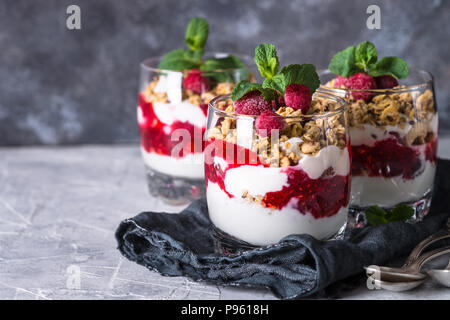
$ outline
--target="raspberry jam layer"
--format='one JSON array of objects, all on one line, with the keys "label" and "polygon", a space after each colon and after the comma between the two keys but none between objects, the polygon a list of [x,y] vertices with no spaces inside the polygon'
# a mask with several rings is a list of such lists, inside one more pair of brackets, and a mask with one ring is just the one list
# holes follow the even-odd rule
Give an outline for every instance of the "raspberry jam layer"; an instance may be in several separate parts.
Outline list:
[{"label": "raspberry jam layer", "polygon": [[[413,179],[423,166],[420,146],[409,147],[402,144],[398,137],[392,134],[392,138],[376,141],[373,146],[361,145],[351,147],[352,157],[352,175],[357,176],[366,175],[370,177],[387,177],[387,178],[399,176],[406,180]],[[437,145],[437,139],[433,139],[425,145],[425,160],[436,164],[437,157],[436,155]]]},{"label": "raspberry jam layer", "polygon": [[[205,128],[199,128],[188,122],[175,121],[169,125],[162,122],[155,114],[152,103],[145,100],[143,95],[139,93],[139,107],[143,113],[144,122],[139,123],[142,147],[148,152],[153,152],[162,155],[177,157],[183,157],[191,153],[202,153],[204,145],[202,139]],[[207,105],[200,105],[200,107],[205,115],[207,111]]]},{"label": "raspberry jam layer", "polygon": [[[287,182],[280,191],[268,192],[263,196],[261,201],[264,206],[270,208],[280,210],[288,205],[292,205],[302,214],[310,213],[314,218],[318,219],[332,216],[338,213],[341,208],[347,207],[350,193],[349,176],[333,175],[325,174],[333,170],[325,170],[321,177],[317,179],[311,179],[306,172],[298,167],[280,168],[280,174],[287,174]],[[255,166],[270,167],[266,164],[263,164],[258,158],[256,154],[249,150],[240,146],[219,140],[208,140],[205,155],[205,169],[206,187],[209,182],[217,184],[220,188],[230,199],[234,196],[226,189],[225,182],[225,177],[228,171],[241,166]],[[220,157],[226,161],[228,165],[225,169],[221,169],[219,166],[214,164],[214,157]],[[232,151],[233,157],[224,156],[223,150]],[[262,179],[261,183],[265,183]]]}]

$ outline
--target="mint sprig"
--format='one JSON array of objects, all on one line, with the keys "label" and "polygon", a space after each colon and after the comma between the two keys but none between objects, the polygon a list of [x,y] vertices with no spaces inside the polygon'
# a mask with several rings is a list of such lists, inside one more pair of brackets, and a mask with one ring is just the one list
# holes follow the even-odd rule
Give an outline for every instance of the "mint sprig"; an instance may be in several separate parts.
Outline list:
[{"label": "mint sprig", "polygon": [[385,57],[380,60],[376,62],[371,70],[370,70],[369,74],[374,77],[384,75],[390,75],[398,79],[402,79],[408,77],[409,73],[409,68],[406,62],[400,58],[394,57]]},{"label": "mint sprig", "polygon": [[[230,55],[223,58],[214,58],[206,59],[203,63],[204,47],[206,44],[209,32],[209,26],[207,20],[197,17],[191,19],[187,27],[185,35],[185,43],[189,49],[176,49],[169,52],[164,56],[158,66],[159,69],[178,71],[189,70],[195,68],[206,71],[242,68],[246,71],[245,65],[237,57]],[[217,81],[229,81],[233,80],[231,74],[219,73],[212,73],[207,76],[209,76]],[[242,73],[242,78],[248,77],[248,72],[246,73]]]},{"label": "mint sprig", "polygon": [[[234,75],[229,72],[217,72],[223,70],[240,69],[240,78],[247,79],[249,75],[249,72],[246,67],[244,63],[239,59],[232,55],[228,55],[230,56],[219,58],[212,58],[206,59],[202,65],[200,66],[200,70],[205,71],[204,75],[214,79],[218,82],[230,82],[234,80]],[[209,73],[206,71],[212,71]]]},{"label": "mint sprig", "polygon": [[208,23],[205,19],[196,17],[191,19],[186,30],[185,37],[185,42],[190,49],[190,50],[195,51],[201,49],[203,49],[206,43],[208,36],[209,31],[209,27]]},{"label": "mint sprig", "polygon": [[261,93],[265,100],[269,100],[268,101],[277,99],[276,98],[276,93],[274,90],[267,88],[263,88],[261,84],[257,83],[252,83],[246,80],[242,80],[233,89],[231,98],[234,101],[238,100],[246,94],[253,91],[258,91]]},{"label": "mint sprig", "polygon": [[274,45],[270,44],[261,44],[256,47],[254,59],[260,73],[263,78],[271,79],[278,73],[280,66],[276,50]]},{"label": "mint sprig", "polygon": [[256,90],[260,91],[263,96],[266,100],[275,100],[279,94],[284,95],[287,86],[294,83],[306,85],[313,94],[319,86],[320,81],[313,64],[292,64],[282,68],[280,72],[280,65],[275,46],[271,44],[261,44],[256,47],[254,59],[260,73],[265,79],[262,84],[249,83],[248,81],[242,81],[236,85],[232,93],[232,100],[236,101],[247,93]]},{"label": "mint sprig", "polygon": [[364,70],[368,72],[371,66],[377,61],[378,57],[377,49],[376,48],[371,42],[367,41],[365,41],[358,45],[354,52],[355,56],[355,62],[357,66],[360,70]]},{"label": "mint sprig", "polygon": [[391,210],[387,211],[383,209],[377,205],[369,207],[365,211],[366,220],[372,225],[375,226],[395,221],[406,221],[411,218],[414,214],[414,209],[407,205],[403,204],[399,204]]},{"label": "mint sprig", "polygon": [[350,46],[334,55],[329,64],[329,70],[333,73],[345,77],[349,77],[357,73],[363,72],[375,77],[383,75],[390,75],[398,79],[403,79],[409,76],[409,68],[407,63],[403,59],[396,57],[385,57],[379,60],[377,50],[373,43],[366,41],[361,43],[355,48],[354,46]]},{"label": "mint sprig", "polygon": [[200,66],[202,63],[202,57],[203,53],[204,53],[202,49],[194,51],[182,49],[177,49],[172,51],[171,51],[164,56],[159,65],[159,69],[176,70],[176,71],[185,70],[201,67]]},{"label": "mint sprig", "polygon": [[294,83],[306,85],[313,94],[318,87],[320,86],[320,81],[315,69],[315,67],[311,64],[291,64],[281,69],[280,73],[276,74],[272,79],[266,79],[263,83],[262,87],[272,89],[284,94],[287,86]]}]

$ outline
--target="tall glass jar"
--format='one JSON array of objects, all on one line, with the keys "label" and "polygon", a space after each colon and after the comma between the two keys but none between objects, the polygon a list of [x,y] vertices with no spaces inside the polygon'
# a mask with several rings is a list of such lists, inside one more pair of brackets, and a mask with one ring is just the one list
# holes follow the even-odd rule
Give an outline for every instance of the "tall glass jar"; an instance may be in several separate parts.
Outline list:
[{"label": "tall glass jar", "polygon": [[[206,126],[208,104],[211,99],[217,95],[230,93],[236,83],[252,76],[247,67],[233,69],[206,71],[193,70],[179,71],[161,70],[157,68],[161,60],[161,56],[143,61],[140,66],[140,86],[137,113],[141,139],[141,153],[146,168],[148,185],[151,194],[158,197],[171,204],[184,204],[205,195],[204,183],[203,150],[203,136]],[[244,56],[237,56],[246,64],[251,63],[251,58]],[[227,54],[213,54],[205,57],[225,57]]]},{"label": "tall glass jar", "polygon": [[[318,239],[330,239],[340,236],[345,229],[350,191],[350,160],[344,100],[324,93],[314,93],[310,114],[301,114],[301,110],[295,111],[291,108],[281,107],[271,117],[264,114],[260,116],[239,115],[234,113],[234,107],[229,95],[220,96],[212,100],[209,105],[208,121],[205,152],[205,178],[209,216],[215,227],[218,238],[225,243],[229,240],[252,246],[259,246],[277,243],[282,238],[291,234],[308,234]],[[261,129],[262,122],[278,127],[271,130]]]},{"label": "tall glass jar", "polygon": [[344,97],[348,103],[349,127],[352,155],[352,184],[349,225],[358,227],[366,223],[364,213],[365,209],[373,205],[377,205],[389,211],[399,204],[406,204],[414,208],[415,213],[410,221],[420,221],[427,213],[430,206],[437,159],[438,117],[434,91],[433,78],[430,73],[422,70],[412,70],[408,78],[402,81],[400,85],[391,89],[357,90],[334,88],[335,75],[327,71],[320,72],[322,87],[318,90]]}]

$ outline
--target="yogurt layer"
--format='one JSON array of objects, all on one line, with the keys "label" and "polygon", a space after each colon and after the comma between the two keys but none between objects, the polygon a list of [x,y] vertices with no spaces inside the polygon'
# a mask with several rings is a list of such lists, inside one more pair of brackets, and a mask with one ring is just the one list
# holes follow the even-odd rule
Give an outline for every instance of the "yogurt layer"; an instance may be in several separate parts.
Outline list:
[{"label": "yogurt layer", "polygon": [[168,125],[172,125],[175,121],[186,122],[203,129],[206,125],[206,116],[203,111],[199,106],[191,104],[186,100],[176,104],[172,104],[157,102],[153,103],[153,109],[155,114],[161,122]]},{"label": "yogurt layer", "polygon": [[[303,194],[296,194],[298,184],[310,188],[328,181],[329,177],[321,178],[324,172],[332,168],[336,177],[343,179],[350,174],[350,161],[348,149],[340,149],[335,146],[329,146],[322,149],[314,156],[303,154],[301,159],[296,166],[286,167],[269,167],[262,165],[240,165],[230,164],[223,158],[216,155],[213,159],[212,170],[217,170],[219,176],[223,178],[223,182],[216,182],[216,178],[208,179],[207,190],[207,198],[210,218],[217,227],[231,235],[255,245],[265,245],[277,242],[284,237],[290,234],[309,234],[319,239],[327,239],[338,233],[345,223],[347,218],[347,200],[343,201],[343,205],[339,207],[340,202],[336,202],[336,208],[331,215],[319,217],[310,212],[307,205],[302,206],[298,201],[308,201],[304,197],[309,193],[305,189]],[[278,192],[275,198],[286,196],[286,205],[273,207],[243,198],[243,194],[268,200],[267,196]],[[328,196],[322,191],[309,191],[317,197],[316,201],[327,201]],[[292,180],[292,176],[301,173],[298,179]],[[345,191],[343,186],[338,192],[342,192],[345,200]]]},{"label": "yogurt layer", "polygon": [[233,236],[255,245],[266,245],[276,243],[284,237],[293,234],[309,234],[318,239],[327,239],[334,235],[345,225],[347,217],[348,208],[341,208],[338,213],[330,217],[317,219],[308,213],[301,213],[294,207],[289,205],[279,210],[275,210],[263,207],[257,203],[249,202],[244,199],[236,197],[230,198],[223,192],[217,184],[209,182],[207,190],[207,198],[209,213],[211,219],[215,226]]},{"label": "yogurt layer", "polygon": [[153,152],[148,152],[143,148],[141,146],[141,152],[145,165],[161,173],[176,177],[200,180],[204,178],[203,153],[190,153],[181,158],[177,158],[164,155],[157,154]]},{"label": "yogurt layer", "polygon": [[413,179],[403,179],[401,176],[388,178],[382,177],[356,176],[352,177],[351,188],[351,202],[352,206],[364,208],[369,206],[376,205],[387,208],[392,207],[400,203],[414,201],[422,198],[432,187],[436,169],[436,165],[426,160],[424,166],[424,170]]}]

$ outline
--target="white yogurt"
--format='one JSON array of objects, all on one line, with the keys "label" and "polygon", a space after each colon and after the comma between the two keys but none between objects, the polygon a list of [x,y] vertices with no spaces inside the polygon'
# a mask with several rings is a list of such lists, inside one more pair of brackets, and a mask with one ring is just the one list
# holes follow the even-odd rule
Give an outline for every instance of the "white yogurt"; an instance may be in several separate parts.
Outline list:
[{"label": "white yogurt", "polygon": [[204,179],[203,153],[190,153],[181,158],[177,158],[164,155],[157,154],[153,152],[148,152],[143,148],[141,146],[141,152],[145,165],[161,173],[177,177],[192,179]]},{"label": "white yogurt", "polygon": [[158,102],[153,103],[153,109],[156,116],[161,122],[165,124],[170,125],[176,121],[185,122],[189,123],[197,127],[202,128],[206,126],[206,117],[201,108],[195,105],[191,104],[185,100],[177,104],[169,104]]},{"label": "white yogurt", "polygon": [[[433,184],[436,169],[436,165],[430,162],[425,160],[425,151],[426,145],[412,147],[419,152],[422,166],[417,175],[412,179],[403,179],[401,175],[394,177],[385,177],[353,176],[351,186],[351,205],[362,208],[374,205],[378,205],[387,208],[392,207],[400,203],[415,201],[421,199],[431,188]],[[360,127],[356,127],[350,128],[351,144],[355,146],[363,145],[372,146],[377,142],[391,137],[389,132],[395,132],[399,134],[400,138],[404,137],[410,130],[412,126],[408,124],[404,129],[394,126],[386,126],[385,130],[369,124],[365,124]],[[437,136],[438,124],[438,117],[436,113],[429,120],[429,127]]]},{"label": "white yogurt", "polygon": [[349,128],[349,131],[351,139],[351,145],[354,146],[366,145],[367,146],[374,146],[375,142],[383,140],[392,137],[391,132],[397,133],[401,138],[405,136],[409,131],[411,129],[411,125],[407,124],[403,130],[397,126],[385,126],[384,130],[376,126],[369,124],[364,124],[358,127],[353,127]]},{"label": "white yogurt", "polygon": [[[401,138],[405,137],[411,129],[413,125],[406,123],[403,129],[397,126],[385,126],[385,129],[380,129],[379,127],[369,124],[363,124],[356,127],[350,127],[349,132],[351,139],[351,145],[354,146],[364,145],[369,146],[373,146],[375,142],[390,138],[392,136],[391,133],[396,133]],[[430,130],[437,136],[438,130],[438,115],[434,114],[428,121],[428,125]]]},{"label": "white yogurt", "polygon": [[324,171],[331,167],[334,171],[336,175],[347,176],[350,170],[350,160],[348,150],[347,148],[341,149],[334,145],[330,145],[320,150],[316,155],[312,156],[307,155],[303,155],[299,162],[297,166],[307,173],[311,179],[318,179],[322,175]]},{"label": "white yogurt", "polygon": [[182,76],[183,76],[181,72],[166,71],[166,75],[161,75],[157,84],[153,91],[160,93],[166,93],[168,98],[171,103],[175,105],[181,102],[182,98]]},{"label": "white yogurt", "polygon": [[269,192],[274,192],[282,190],[283,186],[287,185],[288,178],[286,173],[282,172],[280,168],[244,165],[239,167],[228,170],[225,177],[225,189],[231,194],[237,197],[241,197],[244,191],[248,191],[249,194],[253,196],[262,195],[262,196]]},{"label": "white yogurt", "polygon": [[[207,198],[209,214],[210,218],[215,226],[231,235],[254,245],[266,245],[276,243],[284,237],[291,234],[308,234],[318,239],[326,239],[331,237],[337,233],[346,222],[348,209],[346,208],[341,208],[338,213],[332,216],[319,219],[315,219],[310,213],[301,213],[295,208],[289,204],[280,210],[269,209],[257,204],[238,197],[229,198],[220,188],[217,184],[209,182],[207,190]],[[246,183],[242,181],[241,184]]]},{"label": "white yogurt", "polygon": [[[275,243],[289,234],[309,234],[318,239],[326,239],[336,234],[345,223],[347,218],[347,208],[341,208],[338,213],[330,217],[317,219],[308,212],[299,212],[294,202],[299,200],[294,199],[281,209],[274,209],[266,208],[261,205],[242,198],[244,191],[253,196],[263,196],[267,193],[281,191],[288,181],[287,167],[271,167],[243,165],[236,168],[227,169],[228,163],[220,157],[215,157],[214,162],[222,171],[226,171],[224,183],[225,190],[234,197],[230,198],[216,183],[208,182],[207,195],[209,214],[212,221],[218,228],[240,239],[256,245],[265,245]],[[350,168],[349,154],[347,149],[342,150],[335,146],[328,146],[320,151],[317,155],[313,156],[302,154],[302,158],[297,166],[292,168],[305,171],[311,179],[318,179],[328,168],[332,167],[336,174],[345,176],[349,174]]]},{"label": "white yogurt", "polygon": [[351,205],[364,208],[373,205],[378,205],[387,208],[392,207],[400,203],[413,201],[421,199],[432,187],[436,169],[436,165],[426,161],[422,172],[413,179],[406,180],[399,176],[390,178],[380,177],[356,176],[352,176],[351,189]]},{"label": "white yogurt", "polygon": [[[286,167],[269,167],[259,166],[243,165],[226,171],[225,180],[225,189],[231,194],[240,197],[244,191],[248,191],[249,195],[255,196],[259,195],[263,196],[268,192],[273,192],[280,191],[283,186],[287,185],[287,178]],[[310,179],[317,179],[328,169],[332,167],[336,175],[347,176],[350,171],[350,157],[347,148],[341,149],[333,145],[321,149],[315,156],[304,154],[300,152],[301,159],[297,165],[289,168],[306,171]],[[227,169],[228,164],[222,157],[214,157],[214,164],[220,167],[223,172]]]}]

